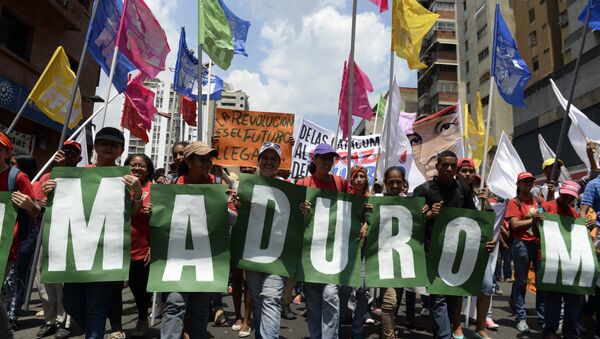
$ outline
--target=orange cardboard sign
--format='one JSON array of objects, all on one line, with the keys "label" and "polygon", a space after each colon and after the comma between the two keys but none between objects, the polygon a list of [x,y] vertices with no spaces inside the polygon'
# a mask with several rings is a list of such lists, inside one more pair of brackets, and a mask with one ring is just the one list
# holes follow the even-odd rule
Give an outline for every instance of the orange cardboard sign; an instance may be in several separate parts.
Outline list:
[{"label": "orange cardboard sign", "polygon": [[260,112],[224,109],[219,108],[216,112],[213,130],[217,139],[214,146],[220,153],[213,163],[224,166],[257,166],[259,152],[263,142],[268,141],[281,145],[281,169],[290,169],[292,161],[292,141],[294,129],[294,114]]}]

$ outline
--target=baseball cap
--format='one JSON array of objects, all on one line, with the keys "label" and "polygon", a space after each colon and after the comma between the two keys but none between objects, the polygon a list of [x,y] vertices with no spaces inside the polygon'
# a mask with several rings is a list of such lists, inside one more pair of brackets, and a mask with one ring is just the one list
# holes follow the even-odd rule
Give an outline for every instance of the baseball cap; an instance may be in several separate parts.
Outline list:
[{"label": "baseball cap", "polygon": [[187,145],[184,149],[184,157],[187,158],[194,154],[202,156],[209,154],[214,157],[218,156],[218,151],[210,147],[205,143],[200,141],[196,141]]},{"label": "baseball cap", "polygon": [[316,146],[310,154],[311,154],[311,158],[315,158],[313,157],[318,156],[328,155],[330,154],[336,156],[334,157],[339,157],[339,155],[331,146],[331,145],[323,143]]},{"label": "baseball cap", "polygon": [[119,129],[112,127],[104,127],[97,132],[95,137],[94,142],[95,143],[102,140],[105,141],[109,141],[113,142],[118,143],[124,146],[125,142],[123,134]]},{"label": "baseball cap", "polygon": [[466,167],[464,166],[469,166],[475,168],[475,164],[473,160],[469,158],[463,158],[459,159],[457,168]]},{"label": "baseball cap", "polygon": [[70,146],[75,148],[80,152],[82,151],[82,147],[77,141],[69,140],[68,140],[63,143],[63,147]]},{"label": "baseball cap", "polygon": [[281,148],[279,144],[268,141],[267,141],[262,144],[262,145],[259,152],[259,159],[263,152],[264,152],[268,150],[272,150],[276,152],[279,158],[281,159]]},{"label": "baseball cap", "polygon": [[[552,166],[555,162],[555,158],[550,158],[548,159],[547,159],[543,162],[542,169],[544,169],[549,166]],[[558,159],[558,162],[560,166],[564,166],[564,164],[562,160]]]},{"label": "baseball cap", "polygon": [[6,134],[2,132],[0,132],[0,144],[6,147],[9,151],[12,150],[13,146],[12,142]]},{"label": "baseball cap", "polygon": [[535,177],[529,172],[523,172],[519,173],[517,178],[517,182],[528,179],[535,179]]},{"label": "baseball cap", "polygon": [[560,184],[559,193],[561,194],[565,194],[573,196],[577,199],[579,197],[580,185],[575,182],[571,181],[567,181]]}]

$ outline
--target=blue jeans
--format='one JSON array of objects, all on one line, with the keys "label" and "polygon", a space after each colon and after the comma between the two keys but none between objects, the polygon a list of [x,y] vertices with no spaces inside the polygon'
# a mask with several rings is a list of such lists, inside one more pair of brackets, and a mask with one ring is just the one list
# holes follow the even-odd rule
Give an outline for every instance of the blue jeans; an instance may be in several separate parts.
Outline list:
[{"label": "blue jeans", "polygon": [[496,267],[495,274],[497,279],[503,278],[504,279],[512,279],[512,268],[511,264],[512,260],[511,255],[511,249],[504,249],[500,248],[499,251],[498,261]]},{"label": "blue jeans", "polygon": [[438,295],[430,295],[431,307],[431,312],[433,320],[434,330],[434,338],[445,339],[452,339],[452,328],[450,319],[454,318],[455,309],[460,303],[461,297]]},{"label": "blue jeans", "polygon": [[[525,299],[527,280],[530,263],[532,263],[537,282],[538,276],[537,276],[539,267],[538,254],[539,244],[529,241],[524,241],[519,239],[515,239],[512,245],[511,252],[515,267],[515,280],[513,284],[511,297],[515,305],[516,313],[516,321],[526,320]],[[538,317],[538,324],[540,328],[544,328],[544,305],[543,296],[544,292],[537,290],[536,297],[536,309]]]},{"label": "blue jeans", "polygon": [[251,294],[252,300],[253,326],[255,330],[255,335],[257,339],[263,338],[278,339],[281,319],[281,301],[285,278],[281,276],[246,270],[246,277],[247,285]]},{"label": "blue jeans", "polygon": [[340,311],[340,305],[337,285],[330,284],[308,283],[304,283],[304,290],[306,301],[308,324],[309,334],[311,339],[319,339],[323,338],[330,339],[338,339]]},{"label": "blue jeans", "polygon": [[92,282],[90,283],[65,283],[63,289],[63,305],[65,310],[85,331],[87,339],[104,338],[106,322],[112,289],[116,282]]},{"label": "blue jeans", "polygon": [[184,319],[186,312],[188,312],[190,321],[188,327],[190,338],[208,338],[207,331],[209,307],[209,300],[212,293],[196,292],[170,292],[166,301],[166,307],[163,313],[161,332],[161,338],[166,339],[177,339],[181,338],[184,326]]},{"label": "blue jeans", "polygon": [[562,333],[564,337],[568,339],[580,337],[580,331],[578,326],[582,308],[583,308],[583,296],[574,294],[551,292],[545,292],[544,296],[545,306],[545,322],[544,335],[555,334],[558,328],[561,312],[562,301],[564,300],[564,309],[563,328]]}]

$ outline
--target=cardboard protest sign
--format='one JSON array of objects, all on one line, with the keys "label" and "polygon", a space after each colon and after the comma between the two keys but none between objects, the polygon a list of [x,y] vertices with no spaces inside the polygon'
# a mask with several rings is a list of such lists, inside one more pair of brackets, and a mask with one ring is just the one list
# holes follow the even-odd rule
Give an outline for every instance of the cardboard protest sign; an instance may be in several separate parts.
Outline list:
[{"label": "cardboard protest sign", "polygon": [[334,141],[334,132],[320,126],[307,119],[303,119],[297,134],[295,138],[295,142],[293,150],[293,162],[291,170],[291,177],[296,178],[300,176],[304,177],[309,176],[308,167],[311,161],[310,156],[310,152],[314,149],[316,145],[324,143],[332,145]]},{"label": "cardboard protest sign", "polygon": [[405,197],[369,197],[369,203],[374,207],[368,212],[369,228],[366,247],[366,282],[368,287],[424,287],[428,284],[424,250],[424,241],[425,229],[422,209],[425,203],[425,198],[406,198]]},{"label": "cardboard protest sign", "polygon": [[305,201],[305,187],[292,184],[285,181],[254,175],[241,174],[241,182],[238,188],[238,194],[241,204],[236,225],[233,227],[231,243],[232,265],[243,269],[280,275],[289,277],[294,275],[300,256],[304,231],[304,216],[300,213],[299,204]]},{"label": "cardboard protest sign", "polygon": [[294,115],[285,113],[274,113],[232,110],[219,108],[216,112],[214,126],[214,134],[218,139],[215,146],[219,153],[218,157],[214,160],[214,164],[225,166],[256,166],[261,145],[267,140],[280,145],[282,153],[280,169],[290,169],[292,164],[292,149],[291,140],[294,130]]},{"label": "cardboard protest sign", "polygon": [[13,241],[13,234],[16,222],[18,208],[12,203],[11,196],[11,192],[0,192],[0,265],[0,276],[4,278],[11,246]]},{"label": "cardboard protest sign", "polygon": [[362,196],[312,188],[307,188],[306,200],[311,202],[311,208],[307,216],[308,223],[305,232],[300,266],[296,275],[298,281],[335,284],[358,287],[360,283],[360,249],[359,234],[361,225],[362,213],[365,200]]},{"label": "cardboard protest sign", "polygon": [[154,292],[225,292],[227,288],[230,255],[229,254],[228,221],[226,185],[153,185],[151,189],[151,201],[154,206],[150,221],[151,229],[151,246],[152,252],[149,279],[147,290]]},{"label": "cardboard protest sign", "polygon": [[427,270],[430,284],[428,288],[429,293],[434,294],[465,296],[480,295],[484,273],[487,266],[489,255],[485,247],[486,242],[492,239],[492,235],[495,216],[494,212],[486,212],[448,207],[444,207],[436,217],[429,252],[427,258]]},{"label": "cardboard protest sign", "polygon": [[117,281],[128,279],[130,258],[130,238],[131,200],[129,192],[121,177],[130,173],[129,167],[108,167],[86,168],[57,167],[52,170],[51,177],[57,181],[56,187],[49,197],[44,219],[42,281],[49,283],[74,282]]},{"label": "cardboard protest sign", "polygon": [[568,217],[559,215],[546,213],[543,224],[540,228],[542,257],[536,285],[540,290],[575,294],[593,294],[598,276],[598,264],[593,244],[585,224],[585,219]]}]

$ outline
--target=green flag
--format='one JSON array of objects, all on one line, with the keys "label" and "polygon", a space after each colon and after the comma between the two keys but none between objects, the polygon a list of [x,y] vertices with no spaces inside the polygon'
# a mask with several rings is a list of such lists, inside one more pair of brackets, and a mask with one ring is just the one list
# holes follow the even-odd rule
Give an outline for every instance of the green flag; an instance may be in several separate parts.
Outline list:
[{"label": "green flag", "polygon": [[425,198],[383,197],[369,197],[369,203],[373,206],[372,211],[368,213],[369,227],[366,249],[366,281],[368,287],[424,287],[428,284],[423,244],[425,231],[422,209],[425,203]]},{"label": "green flag", "polygon": [[427,260],[427,268],[430,285],[428,289],[429,293],[434,294],[462,296],[480,295],[482,283],[488,261],[489,255],[485,247],[486,242],[492,239],[492,234],[495,217],[494,212],[483,212],[472,210],[448,207],[444,207],[436,217]]},{"label": "green flag", "polygon": [[149,279],[147,290],[154,292],[226,292],[229,272],[229,236],[226,185],[213,185],[153,185],[151,191],[151,200],[153,207],[150,223],[151,227],[151,246],[152,252]]},{"label": "green flag", "polygon": [[307,216],[308,224],[305,230],[301,264],[296,275],[298,281],[335,284],[358,287],[360,283],[360,277],[359,234],[361,225],[362,213],[365,200],[362,196],[312,188],[307,188],[306,200],[311,202],[311,209]]},{"label": "green flag", "polygon": [[227,20],[224,12],[220,5],[218,0],[199,0],[199,43],[202,47],[202,50],[208,54],[212,61],[216,63],[222,70],[227,70],[230,66],[234,52],[234,47],[231,35],[230,27]]},{"label": "green flag", "polygon": [[254,175],[241,174],[238,190],[241,206],[238,216],[237,223],[233,229],[231,244],[232,266],[254,271],[263,272],[289,277],[294,275],[301,252],[304,229],[303,217],[298,206],[305,200],[305,187],[292,184],[285,181]]},{"label": "green flag", "polygon": [[0,277],[4,277],[11,246],[13,241],[13,234],[15,227],[17,215],[17,209],[12,202],[11,197],[11,192],[0,192],[0,269]]},{"label": "green flag", "polygon": [[130,259],[130,235],[131,201],[129,191],[122,180],[123,175],[130,174],[130,167],[109,167],[85,168],[57,167],[53,169],[51,177],[56,180],[56,187],[50,195],[44,218],[43,245],[43,261],[42,282],[52,283],[71,282],[119,281],[128,279]]},{"label": "green flag", "polygon": [[598,264],[593,245],[585,224],[585,219],[576,218],[546,213],[543,225],[540,229],[542,256],[538,277],[536,284],[540,290],[575,294],[593,294],[598,276]]},{"label": "green flag", "polygon": [[384,117],[386,105],[386,99],[381,93],[379,96],[377,108],[377,115],[382,118]]}]

